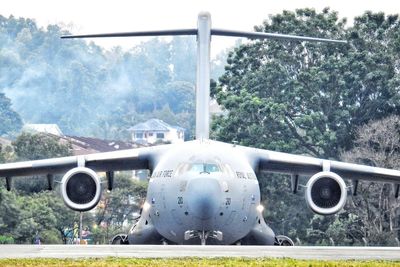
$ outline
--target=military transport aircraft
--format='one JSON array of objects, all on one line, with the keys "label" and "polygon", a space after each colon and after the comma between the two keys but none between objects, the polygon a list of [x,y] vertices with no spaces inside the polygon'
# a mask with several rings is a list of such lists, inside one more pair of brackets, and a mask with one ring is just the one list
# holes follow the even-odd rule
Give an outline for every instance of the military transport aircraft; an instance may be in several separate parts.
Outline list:
[{"label": "military transport aircraft", "polygon": [[293,244],[289,238],[276,236],[272,230],[265,222],[262,214],[263,208],[260,204],[260,192],[257,176],[260,172],[278,172],[292,175],[292,191],[297,192],[299,175],[310,176],[305,189],[305,199],[311,209],[316,213],[324,215],[333,214],[341,210],[346,201],[348,189],[343,178],[354,180],[353,189],[356,193],[358,179],[387,182],[396,184],[396,198],[399,194],[400,171],[315,158],[247,147],[209,140],[210,50],[211,35],[243,37],[255,39],[276,39],[306,41],[331,42],[341,44],[346,41],[258,32],[241,32],[211,28],[211,18],[209,13],[203,12],[198,15],[198,27],[194,29],[136,32],[67,36],[62,38],[183,35],[197,35],[197,41],[196,134],[196,140],[186,142],[182,144],[173,144],[111,152],[4,164],[0,164],[0,176],[5,178],[7,189],[11,189],[11,178],[17,176],[46,175],[51,190],[54,174],[65,173],[61,181],[61,196],[68,207],[77,211],[86,211],[95,207],[100,200],[102,188],[102,183],[97,173],[106,172],[108,190],[113,189],[113,171],[124,170],[149,169],[151,174],[146,200],[143,206],[140,218],[127,234],[118,236],[114,242],[133,244],[213,244],[272,245]]}]

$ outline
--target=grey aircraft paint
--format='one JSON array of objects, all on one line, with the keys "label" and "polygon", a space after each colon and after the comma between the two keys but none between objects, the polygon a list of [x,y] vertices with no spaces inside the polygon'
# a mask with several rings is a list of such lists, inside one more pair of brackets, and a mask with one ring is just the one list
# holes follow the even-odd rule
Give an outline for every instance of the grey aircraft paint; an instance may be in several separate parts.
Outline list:
[{"label": "grey aircraft paint", "polygon": [[[259,185],[252,167],[242,153],[231,145],[204,140],[195,140],[172,148],[165,153],[154,169],[149,184],[147,196],[142,215],[139,225],[153,225],[157,232],[169,241],[179,244],[200,244],[202,232],[208,236],[207,243],[216,244],[231,244],[245,237],[256,225],[260,224],[261,229],[268,237],[269,244],[273,244],[275,236],[265,223],[261,211]],[[134,227],[129,236],[129,243],[136,243],[135,238],[140,232]]]}]

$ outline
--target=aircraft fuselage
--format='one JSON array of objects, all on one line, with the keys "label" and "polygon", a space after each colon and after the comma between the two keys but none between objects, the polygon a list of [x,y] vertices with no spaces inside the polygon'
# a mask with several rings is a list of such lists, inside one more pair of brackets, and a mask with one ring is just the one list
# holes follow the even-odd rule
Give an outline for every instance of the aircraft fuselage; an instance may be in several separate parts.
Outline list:
[{"label": "aircraft fuselage", "polygon": [[[143,207],[141,222],[131,230],[129,243],[135,243],[135,229],[140,231],[148,225],[152,225],[159,234],[167,240],[179,244],[199,244],[202,240],[208,244],[231,244],[246,236],[257,223],[264,222],[260,202],[260,191],[258,181],[254,171],[243,154],[235,150],[235,146],[216,142],[195,140],[171,149],[157,162],[149,183],[146,201]],[[143,227],[139,226],[144,223]]]}]

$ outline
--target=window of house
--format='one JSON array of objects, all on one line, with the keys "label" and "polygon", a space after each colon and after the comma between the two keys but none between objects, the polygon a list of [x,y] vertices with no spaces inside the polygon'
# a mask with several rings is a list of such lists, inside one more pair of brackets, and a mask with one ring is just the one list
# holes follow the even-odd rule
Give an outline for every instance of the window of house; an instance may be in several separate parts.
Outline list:
[{"label": "window of house", "polygon": [[164,133],[157,133],[156,136],[157,139],[164,139]]},{"label": "window of house", "polygon": [[143,133],[136,133],[135,136],[136,139],[143,139]]},{"label": "window of house", "polygon": [[153,133],[149,133],[148,136],[151,137],[153,136]]}]

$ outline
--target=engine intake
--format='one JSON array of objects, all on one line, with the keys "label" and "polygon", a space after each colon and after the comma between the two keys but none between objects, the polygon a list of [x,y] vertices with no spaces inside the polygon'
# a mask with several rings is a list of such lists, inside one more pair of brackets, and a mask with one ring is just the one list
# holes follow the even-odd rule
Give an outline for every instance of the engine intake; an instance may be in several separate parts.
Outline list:
[{"label": "engine intake", "polygon": [[336,213],[341,210],[346,202],[347,196],[347,191],[346,186],[344,180],[340,176],[335,173],[327,171],[323,171],[325,172],[320,172],[312,176],[309,180],[306,187],[306,201],[309,206],[315,213],[323,215],[328,215]]},{"label": "engine intake", "polygon": [[73,210],[78,211],[85,211],[89,210],[93,208],[97,205],[100,200],[101,194],[101,186],[100,179],[94,171],[88,168],[84,167],[77,167],[68,171],[63,177],[61,183],[61,193],[64,201],[66,205]]}]

